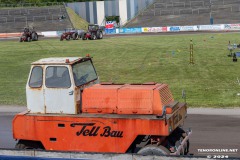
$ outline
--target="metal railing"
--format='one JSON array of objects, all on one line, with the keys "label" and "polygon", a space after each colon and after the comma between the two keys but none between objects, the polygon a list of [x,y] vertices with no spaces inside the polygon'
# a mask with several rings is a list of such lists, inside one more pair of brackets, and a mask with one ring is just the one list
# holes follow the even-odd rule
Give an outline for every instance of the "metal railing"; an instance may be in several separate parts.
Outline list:
[{"label": "metal railing", "polygon": [[[190,14],[200,14],[205,13],[218,12],[222,10],[222,9],[229,10],[229,12],[240,12],[240,5],[226,4],[224,0],[222,0],[222,4],[214,4],[214,0],[212,0],[212,3],[205,4],[205,2],[203,1],[195,1],[191,2],[191,1],[187,3],[188,2],[182,2],[154,3],[151,12],[149,9],[147,12],[143,12],[142,15],[151,15],[155,16],[170,15]],[[191,8],[193,7],[197,7],[198,5],[198,8]],[[195,5],[192,4],[195,3]]]},{"label": "metal railing", "polygon": [[9,22],[13,23],[22,22],[34,22],[38,21],[36,22],[53,21],[51,22],[58,21],[63,21],[66,19],[61,19],[62,14],[52,14],[54,15],[36,16],[29,17],[25,16],[18,16],[10,17],[10,18],[8,17],[0,16],[0,24],[9,23]]},{"label": "metal railing", "polygon": [[16,3],[12,4],[10,3],[1,3],[0,1],[0,8],[14,8],[18,7],[19,8],[32,7],[36,7],[51,6],[56,6],[63,5],[63,3],[61,2],[52,2],[36,3]]}]

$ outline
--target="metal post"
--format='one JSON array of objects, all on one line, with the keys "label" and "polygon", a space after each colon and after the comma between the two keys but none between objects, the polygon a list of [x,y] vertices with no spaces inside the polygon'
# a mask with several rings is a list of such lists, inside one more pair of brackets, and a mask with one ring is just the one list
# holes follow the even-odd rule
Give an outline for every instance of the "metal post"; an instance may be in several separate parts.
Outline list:
[{"label": "metal post", "polygon": [[191,39],[190,42],[190,60],[189,64],[194,64],[193,53],[193,43]]},{"label": "metal post", "polygon": [[155,3],[154,6],[154,17],[156,15],[155,12]]},{"label": "metal post", "polygon": [[210,7],[209,5],[210,9],[210,24],[213,24],[212,11],[212,1],[210,0]]}]

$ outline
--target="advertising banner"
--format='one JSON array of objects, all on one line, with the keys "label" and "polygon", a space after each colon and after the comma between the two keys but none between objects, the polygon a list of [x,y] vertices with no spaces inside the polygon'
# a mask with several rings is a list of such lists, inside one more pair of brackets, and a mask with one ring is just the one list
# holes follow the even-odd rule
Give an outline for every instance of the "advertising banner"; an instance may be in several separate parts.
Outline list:
[{"label": "advertising banner", "polygon": [[140,28],[120,28],[119,32],[122,33],[141,33],[142,31],[142,29]]},{"label": "advertising banner", "polygon": [[108,29],[113,29],[114,27],[114,23],[116,22],[112,21],[106,21],[105,28]]},{"label": "advertising banner", "polygon": [[167,30],[170,32],[179,32],[180,30],[180,26],[169,26],[168,28],[167,26]]},{"label": "advertising banner", "polygon": [[198,29],[198,27],[196,26],[180,26],[180,31],[197,31]]},{"label": "advertising banner", "polygon": [[116,34],[116,29],[115,28],[113,29],[107,29],[106,27],[105,32],[107,34]]},{"label": "advertising banner", "polygon": [[45,32],[41,32],[44,37],[54,37],[61,36],[61,34],[65,31],[47,31]]},{"label": "advertising banner", "polygon": [[224,30],[240,30],[240,24],[225,24],[224,26]]},{"label": "advertising banner", "polygon": [[162,32],[167,32],[167,27],[143,27],[142,30],[142,32],[146,32],[144,33],[151,32],[155,33]]},{"label": "advertising banner", "polygon": [[197,28],[198,26],[198,30],[202,31],[206,30],[205,31],[207,30],[208,31],[219,31],[224,29],[224,25],[198,25]]}]

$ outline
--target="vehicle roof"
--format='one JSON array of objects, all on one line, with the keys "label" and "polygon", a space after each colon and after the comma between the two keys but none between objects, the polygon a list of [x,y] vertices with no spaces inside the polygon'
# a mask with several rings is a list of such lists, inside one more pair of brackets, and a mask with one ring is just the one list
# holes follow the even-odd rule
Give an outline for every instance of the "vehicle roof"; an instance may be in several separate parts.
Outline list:
[{"label": "vehicle roof", "polygon": [[[70,65],[76,62],[82,60],[80,59],[84,59],[81,57],[50,57],[52,58],[47,58],[41,59],[32,63],[32,65],[41,64],[41,65],[54,64]],[[69,63],[66,62],[67,59],[69,59]]]}]

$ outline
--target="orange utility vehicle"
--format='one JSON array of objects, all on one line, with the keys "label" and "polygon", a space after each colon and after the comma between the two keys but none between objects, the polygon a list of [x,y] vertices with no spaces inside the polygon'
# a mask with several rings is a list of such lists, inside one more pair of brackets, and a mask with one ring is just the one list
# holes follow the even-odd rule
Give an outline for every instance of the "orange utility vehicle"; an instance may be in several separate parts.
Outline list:
[{"label": "orange utility vehicle", "polygon": [[180,128],[183,124],[187,114],[187,107],[185,103],[181,103],[174,100],[167,84],[156,83],[132,84],[99,83],[99,79],[92,63],[92,59],[88,56],[83,58],[78,57],[62,58],[48,58],[33,62],[26,87],[27,101],[27,111],[17,114],[13,120],[13,136],[18,142],[15,148],[22,149],[39,149],[62,151],[72,151],[108,153],[136,153],[144,155],[172,155],[187,154],[189,146],[189,137],[192,132],[190,130],[186,132]]}]

